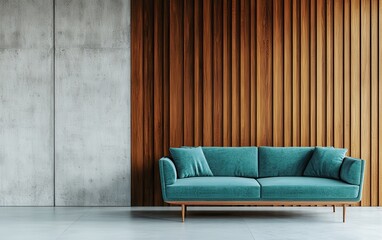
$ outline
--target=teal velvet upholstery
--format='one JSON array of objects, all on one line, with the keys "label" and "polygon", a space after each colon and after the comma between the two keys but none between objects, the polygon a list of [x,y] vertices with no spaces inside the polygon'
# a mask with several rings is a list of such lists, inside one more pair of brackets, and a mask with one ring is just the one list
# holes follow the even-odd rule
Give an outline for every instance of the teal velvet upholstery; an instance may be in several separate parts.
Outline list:
[{"label": "teal velvet upholstery", "polygon": [[304,176],[321,177],[331,178],[336,179],[340,179],[340,169],[344,158],[347,151],[347,149],[327,147],[316,147],[312,156],[304,172]]},{"label": "teal velvet upholstery", "polygon": [[259,176],[262,177],[290,176],[301,176],[311,157],[314,151],[314,147],[259,147]]},{"label": "teal velvet upholstery", "polygon": [[167,186],[167,198],[171,201],[199,201],[216,201],[220,200],[227,201],[242,201],[259,200],[260,196],[260,186],[255,179],[235,177],[195,177],[191,178],[178,179],[174,184]]},{"label": "teal velvet upholstery", "polygon": [[208,163],[211,170],[214,176],[229,176],[246,177],[250,177],[254,178],[258,177],[258,147],[202,147],[203,151]]},{"label": "teal velvet upholstery", "polygon": [[175,166],[173,162],[169,158],[165,157],[164,157],[159,160],[159,167],[160,179],[162,194],[164,201],[167,201],[166,190],[166,186],[173,184],[177,181],[177,174]]},{"label": "teal velvet upholstery", "polygon": [[171,159],[164,157],[159,160],[160,174],[162,177],[163,175],[165,185],[170,185],[174,183],[177,179],[177,173],[176,168],[174,164]]},{"label": "teal velvet upholstery", "polygon": [[350,184],[359,185],[360,185],[362,180],[363,180],[363,172],[365,161],[358,159],[347,157],[346,157],[343,161],[340,172],[340,179]]},{"label": "teal velvet upholstery", "polygon": [[201,147],[194,148],[170,148],[170,152],[173,158],[177,171],[179,178],[183,178],[201,176],[213,176],[213,175],[208,164]]},{"label": "teal velvet upholstery", "polygon": [[339,180],[325,178],[307,177],[270,177],[268,178],[261,178],[257,179],[261,186],[261,198],[264,200],[289,200],[312,201],[342,201],[340,200],[352,201],[356,200],[359,194],[359,185],[352,185]]}]

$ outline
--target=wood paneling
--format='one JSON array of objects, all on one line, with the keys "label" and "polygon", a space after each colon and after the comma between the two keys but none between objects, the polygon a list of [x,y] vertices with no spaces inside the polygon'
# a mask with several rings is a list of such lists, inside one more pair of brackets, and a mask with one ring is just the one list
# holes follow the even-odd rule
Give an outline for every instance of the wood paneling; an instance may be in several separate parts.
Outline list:
[{"label": "wood paneling", "polygon": [[232,2],[229,0],[224,0],[223,7],[223,64],[223,127],[223,146],[230,146],[232,143],[232,111],[231,104],[232,100],[231,96],[231,72],[232,72],[231,68],[224,67],[225,66],[232,66],[231,51],[231,46],[232,48],[231,41],[232,17],[231,12]]},{"label": "wood paneling", "polygon": [[251,80],[250,87],[251,87],[250,94],[251,104],[250,102],[251,120],[250,118],[251,126],[251,145],[257,145],[257,124],[256,120],[257,110],[257,89],[256,85],[257,85],[256,81],[257,75],[257,61],[256,63],[257,57],[257,40],[256,36],[257,36],[256,5],[256,1],[250,1],[251,8],[250,11],[250,17],[251,21],[250,26],[250,52],[251,56],[250,59],[251,63],[250,68],[251,73],[250,74],[250,82]]},{"label": "wood paneling", "polygon": [[[372,0],[371,3],[371,146],[370,167],[372,172],[370,173],[371,179],[371,193],[379,191],[378,178],[379,163],[378,160],[379,156],[378,149],[379,145],[378,140],[378,131],[375,130],[378,129],[378,86],[379,88],[378,73],[379,69],[378,68],[378,0]],[[378,194],[371,194],[371,206],[378,206]]]},{"label": "wood paneling", "polygon": [[134,24],[131,27],[131,40],[134,46],[131,51],[132,70],[131,87],[133,90],[131,94],[131,98],[133,101],[131,105],[131,125],[135,126],[131,128],[131,134],[133,136],[131,143],[131,153],[132,157],[131,168],[131,177],[133,184],[131,184],[131,196],[133,196],[131,200],[131,205],[143,205],[143,180],[144,176],[143,165],[144,159],[143,155],[144,151],[143,138],[143,94],[143,38],[143,9],[144,7],[142,1],[132,1],[131,6],[134,10],[131,15]]},{"label": "wood paneling", "polygon": [[232,100],[231,105],[232,103],[232,146],[239,146],[241,137],[240,130],[240,90],[239,86],[240,80],[240,0],[232,0],[232,35],[231,33],[232,41],[232,72],[231,81],[232,93],[231,91]]},{"label": "wood paneling", "polygon": [[272,55],[273,57],[272,48],[272,11],[273,13],[272,5],[272,1],[264,0],[257,0],[257,12],[256,10],[257,22],[257,77],[256,81],[257,89],[257,145],[272,145],[273,141],[272,116],[272,76]]},{"label": "wood paneling", "polygon": [[301,0],[301,16],[300,25],[301,39],[300,41],[301,45],[301,49],[300,54],[301,58],[300,71],[301,71],[300,78],[301,106],[300,110],[301,112],[301,125],[300,129],[301,137],[301,146],[310,146],[310,80],[310,44],[309,40],[310,32],[310,0]]},{"label": "wood paneling", "polygon": [[333,114],[334,120],[334,129],[337,129],[334,132],[334,145],[338,146],[343,147],[344,125],[344,26],[343,22],[344,16],[344,10],[343,1],[335,1],[334,4],[334,45],[334,61],[333,68],[335,69],[333,82],[334,84],[334,97],[333,110],[335,114]]},{"label": "wood paneling", "polygon": [[301,49],[301,0],[293,0],[292,3],[292,146],[299,146],[301,143],[301,88]]},{"label": "wood paneling", "polygon": [[212,7],[213,1],[211,0],[204,0],[203,3],[203,117],[203,146],[209,146],[213,145],[213,94],[213,27],[213,5]]},{"label": "wood paneling", "polygon": [[284,49],[283,38],[284,40],[283,31],[284,7],[283,0],[275,0],[273,6],[273,60],[273,101],[273,146],[283,146],[284,140],[284,125],[283,121],[284,117],[284,105],[283,107],[284,101]]},{"label": "wood paneling", "polygon": [[292,146],[332,146],[349,148],[348,155],[367,160],[364,192],[362,205],[382,205],[382,165],[381,160],[382,150],[382,85],[380,81],[382,75],[382,0],[272,0],[164,0],[132,0],[132,121],[132,205],[162,205],[158,167],[158,158],[168,154],[168,148],[186,145],[245,146],[249,145]]},{"label": "wood paneling", "polygon": [[184,119],[184,133],[183,137],[184,145],[192,146],[194,143],[194,88],[193,90],[194,82],[194,55],[193,57],[194,45],[193,31],[194,27],[194,4],[192,0],[184,0],[184,26],[183,30],[184,46],[184,64],[183,62],[184,70],[184,86],[183,84],[184,110]]},{"label": "wood paneling", "polygon": [[350,133],[351,125],[351,118],[350,111],[351,107],[350,105],[351,103],[350,98],[351,72],[350,68],[351,66],[350,62],[351,56],[351,47],[350,40],[351,36],[350,31],[351,27],[350,26],[351,23],[350,18],[350,0],[344,0],[344,39],[343,43],[344,47],[344,54],[343,58],[344,64],[344,80],[343,78],[344,84],[344,121],[343,125],[344,127],[343,140],[345,148],[349,149],[348,154],[352,155],[351,154],[351,137]]},{"label": "wood paneling", "polygon": [[363,205],[370,205],[370,190],[371,180],[370,171],[371,167],[370,156],[370,138],[371,134],[370,123],[371,118],[370,105],[371,107],[370,98],[370,55],[370,0],[361,0],[361,94],[361,128],[361,158],[366,160],[369,164],[365,167],[365,181],[364,179],[365,190],[363,196]]},{"label": "wood paneling", "polygon": [[284,146],[291,146],[292,144],[292,100],[292,39],[292,0],[285,0],[284,3],[284,120]]},{"label": "wood paneling", "polygon": [[197,146],[203,145],[203,46],[202,42],[203,30],[203,17],[202,13],[203,5],[203,0],[195,0],[194,3],[194,145]]},{"label": "wood paneling", "polygon": [[[154,141],[153,120],[154,116],[153,109],[154,109],[153,96],[154,60],[153,32],[154,27],[153,20],[153,0],[144,0],[144,5],[151,6],[143,9],[143,46],[144,44],[143,53],[143,109],[146,109],[143,112],[143,145],[149,150],[143,152],[143,168],[145,177],[143,180],[143,188],[152,190],[154,181],[152,172],[153,164],[152,158],[154,158],[153,151],[153,139]],[[150,201],[153,197],[153,191],[143,192],[143,200],[145,205],[150,204]]]},{"label": "wood paneling", "polygon": [[311,0],[310,3],[310,76],[310,133],[310,145],[315,147],[317,140],[317,124],[316,126],[317,118],[317,111],[316,113],[317,106],[316,102],[317,102],[316,88],[317,66],[317,26],[317,13],[316,15],[317,9],[316,0]]},{"label": "wood paneling", "polygon": [[[160,65],[154,65],[154,107],[154,128],[153,132],[154,150],[153,155],[155,163],[154,169],[157,169],[159,166],[159,159],[163,153],[163,129],[164,131],[163,105],[164,99],[162,95],[163,93],[163,67]],[[163,46],[163,6],[160,2],[160,0],[154,0],[154,46]],[[158,171],[154,171],[154,202],[160,202],[160,187],[160,177]],[[163,47],[159,48],[155,47],[154,50],[154,63],[163,61]]]},{"label": "wood paneling", "polygon": [[[380,81],[382,78],[382,0],[379,0],[378,3],[379,4],[378,11],[378,77],[379,81],[378,82],[378,127],[378,156],[379,156],[377,160],[379,168],[378,172],[378,176],[372,176],[379,179],[378,186],[379,191],[378,202],[379,206],[382,206],[382,193],[381,189],[382,185],[382,163],[380,159],[381,159],[382,155],[382,84]],[[377,193],[373,192],[372,195],[377,195]]]},{"label": "wood paneling", "polygon": [[240,74],[240,133],[241,131],[240,145],[245,146],[250,145],[250,135],[251,131],[250,118],[251,111],[250,110],[250,50],[250,4],[249,0],[241,0],[241,10],[240,35]]},{"label": "wood paneling", "polygon": [[223,1],[217,1],[213,7],[213,71],[213,129],[213,145],[218,146],[223,146],[223,20]]},{"label": "wood paneling", "polygon": [[317,136],[316,145],[321,146],[325,146],[326,134],[326,5],[324,0],[317,0],[317,56],[317,75],[316,79],[317,83],[316,95],[317,107],[317,113],[316,117],[317,125],[316,127],[317,131]]},{"label": "wood paneling", "polygon": [[333,1],[327,0],[326,3],[326,89],[326,99],[327,97],[326,104],[326,141],[324,145],[333,146],[333,134],[334,130],[333,125],[333,111],[334,107],[333,103],[333,80],[334,70],[333,65],[334,67],[333,60],[333,14],[334,16],[333,9]]},{"label": "wood paneling", "polygon": [[[183,59],[184,55],[183,34],[183,1],[170,1],[169,26],[170,37],[169,40],[170,43],[169,48],[169,86],[165,86],[169,88],[169,105],[170,103],[169,111],[170,115],[169,119],[170,125],[170,132],[169,136],[170,140],[170,146],[178,146],[183,145],[184,107],[183,103],[184,99],[183,87],[184,81],[184,68]],[[144,113],[148,109],[142,109]],[[150,151],[150,149],[146,149],[145,151]]]}]

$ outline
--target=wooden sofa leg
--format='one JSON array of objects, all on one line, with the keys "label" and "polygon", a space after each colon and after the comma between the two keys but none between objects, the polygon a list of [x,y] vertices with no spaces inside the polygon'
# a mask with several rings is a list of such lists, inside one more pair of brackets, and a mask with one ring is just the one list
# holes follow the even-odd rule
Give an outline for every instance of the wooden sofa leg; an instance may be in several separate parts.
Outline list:
[{"label": "wooden sofa leg", "polygon": [[336,209],[334,204],[333,207],[333,212],[336,212]]},{"label": "wooden sofa leg", "polygon": [[346,206],[344,203],[343,208],[343,223],[345,223],[346,219]]},{"label": "wooden sofa leg", "polygon": [[182,214],[182,222],[184,222],[185,216],[186,207],[183,203],[181,206]]}]

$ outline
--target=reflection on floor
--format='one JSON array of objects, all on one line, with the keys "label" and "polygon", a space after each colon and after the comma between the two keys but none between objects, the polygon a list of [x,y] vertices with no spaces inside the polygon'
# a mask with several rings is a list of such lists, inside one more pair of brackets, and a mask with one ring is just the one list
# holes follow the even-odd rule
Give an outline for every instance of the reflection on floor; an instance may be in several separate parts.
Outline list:
[{"label": "reflection on floor", "polygon": [[342,209],[338,208],[334,214],[331,207],[294,207],[279,207],[275,208],[267,207],[189,207],[185,223],[181,223],[180,209],[176,207],[124,207],[87,208],[79,207],[71,208],[2,207],[0,211],[0,239],[10,240],[15,239],[42,240],[47,239],[96,240],[101,239],[114,240],[123,239],[178,240],[185,239],[200,240],[204,239],[213,240],[232,239],[236,240],[257,239],[347,239],[357,239],[378,240],[382,239],[382,208],[370,207],[347,207],[347,222],[342,224]]}]

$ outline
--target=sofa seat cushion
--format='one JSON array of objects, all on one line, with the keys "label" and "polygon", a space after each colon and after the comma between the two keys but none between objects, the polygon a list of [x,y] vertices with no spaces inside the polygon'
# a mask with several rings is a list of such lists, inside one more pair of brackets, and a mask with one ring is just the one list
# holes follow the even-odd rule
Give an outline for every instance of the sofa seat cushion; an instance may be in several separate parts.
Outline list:
[{"label": "sofa seat cushion", "polygon": [[257,179],[261,186],[261,198],[264,200],[291,200],[312,201],[349,200],[358,198],[359,186],[349,184],[339,180],[311,177],[270,177],[268,178],[261,178]]},{"label": "sofa seat cushion", "polygon": [[167,186],[166,191],[168,200],[179,201],[183,200],[186,201],[232,201],[236,200],[243,201],[258,200],[260,197],[260,185],[256,180],[251,178],[231,177],[194,177],[190,178],[178,179],[174,184]]}]

